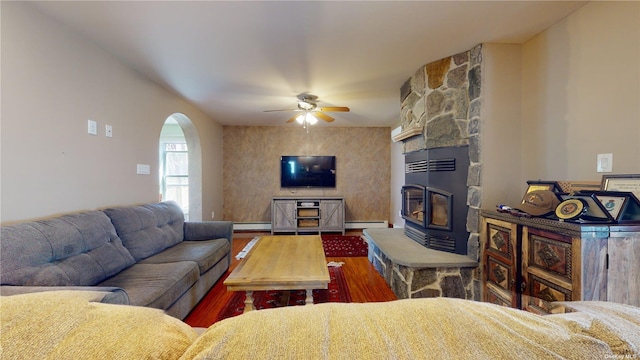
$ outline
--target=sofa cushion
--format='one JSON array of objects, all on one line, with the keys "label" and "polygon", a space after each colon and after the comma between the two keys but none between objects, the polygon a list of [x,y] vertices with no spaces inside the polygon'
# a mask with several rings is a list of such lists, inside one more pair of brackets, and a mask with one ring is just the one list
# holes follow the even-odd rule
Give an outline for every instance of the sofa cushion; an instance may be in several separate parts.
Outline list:
[{"label": "sofa cushion", "polygon": [[81,213],[65,215],[57,218],[1,227],[0,267],[3,285],[58,286],[66,286],[70,285],[83,286],[94,285],[134,264],[135,260],[123,245],[110,220],[104,213],[97,211],[90,211]]},{"label": "sofa cushion", "polygon": [[179,206],[174,202],[159,203],[113,208],[103,210],[106,215],[110,217],[115,228],[124,245],[130,252],[136,260],[144,259],[174,245],[182,241],[184,236],[183,226],[184,222],[184,216]]},{"label": "sofa cushion", "polygon": [[187,291],[192,286],[196,283],[199,278],[199,272],[198,267],[195,262],[189,261],[178,262],[158,264],[136,264],[125,270],[113,277],[99,284],[99,286],[106,286],[119,287],[125,290],[129,297],[130,305],[144,306],[163,309],[167,309]]},{"label": "sofa cushion", "polygon": [[198,265],[200,274],[204,274],[230,252],[230,247],[228,239],[216,239],[214,240],[190,241],[184,241],[170,248],[166,249],[160,253],[141,261],[140,263],[163,263],[183,261],[194,261]]}]

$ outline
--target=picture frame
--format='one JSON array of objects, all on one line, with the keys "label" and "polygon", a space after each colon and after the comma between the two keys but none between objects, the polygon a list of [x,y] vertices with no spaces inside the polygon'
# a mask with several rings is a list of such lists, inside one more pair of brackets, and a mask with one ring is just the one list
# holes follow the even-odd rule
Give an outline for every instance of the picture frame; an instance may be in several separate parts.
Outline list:
[{"label": "picture frame", "polygon": [[581,200],[585,204],[586,210],[578,219],[574,220],[578,222],[587,222],[610,223],[615,221],[608,210],[607,211],[601,202],[593,196],[593,193],[579,193],[574,195],[565,194],[561,195],[562,200],[577,199]]},{"label": "picture frame", "polygon": [[640,174],[618,174],[614,175],[602,175],[601,187],[601,191],[608,191],[629,192],[633,193],[636,198],[640,198]]},{"label": "picture frame", "polygon": [[562,189],[557,181],[552,181],[532,180],[527,181],[528,187],[525,195],[531,191],[542,190],[547,190],[552,191],[555,193],[563,193]]},{"label": "picture frame", "polygon": [[630,193],[626,192],[602,191],[604,192],[593,192],[592,196],[600,202],[603,206],[610,214],[613,219],[617,221],[620,219],[623,212],[630,200]]}]

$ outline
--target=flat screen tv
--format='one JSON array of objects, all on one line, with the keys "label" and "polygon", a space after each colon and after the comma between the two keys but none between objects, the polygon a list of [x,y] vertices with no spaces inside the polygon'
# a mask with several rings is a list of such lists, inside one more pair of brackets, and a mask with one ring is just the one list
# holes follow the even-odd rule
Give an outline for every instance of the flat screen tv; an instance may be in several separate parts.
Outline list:
[{"label": "flat screen tv", "polygon": [[281,156],[281,187],[304,187],[309,188],[313,187],[328,188],[336,188],[336,161],[335,156]]}]

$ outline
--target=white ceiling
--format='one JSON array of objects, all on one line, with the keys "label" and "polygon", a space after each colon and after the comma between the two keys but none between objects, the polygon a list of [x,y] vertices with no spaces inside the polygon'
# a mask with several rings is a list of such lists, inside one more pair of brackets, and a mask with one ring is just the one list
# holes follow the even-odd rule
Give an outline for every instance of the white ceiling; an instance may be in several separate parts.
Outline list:
[{"label": "white ceiling", "polygon": [[34,2],[39,9],[69,26],[149,78],[183,97],[223,125],[282,125],[294,113],[262,112],[268,109],[295,108],[295,95],[306,91],[320,97],[319,106],[349,106],[351,113],[329,113],[337,119],[332,126],[395,126],[399,121],[401,85],[423,64],[467,50],[482,42],[522,43],[558,21],[586,3],[575,1],[353,1],[109,1],[51,2]]}]

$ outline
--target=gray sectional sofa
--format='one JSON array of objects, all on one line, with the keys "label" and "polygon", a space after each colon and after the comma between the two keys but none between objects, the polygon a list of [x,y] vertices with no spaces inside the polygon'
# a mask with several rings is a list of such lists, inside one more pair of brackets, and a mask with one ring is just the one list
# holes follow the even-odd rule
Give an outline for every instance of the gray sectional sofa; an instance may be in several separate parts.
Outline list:
[{"label": "gray sectional sofa", "polygon": [[71,289],[99,291],[101,302],[134,305],[163,309],[168,314],[180,319],[184,318],[229,268],[232,248],[233,224],[228,221],[186,222],[180,208],[173,202],[158,203],[114,208],[70,214],[46,220],[35,221],[2,227],[0,235],[0,295],[7,295],[63,289]]}]

